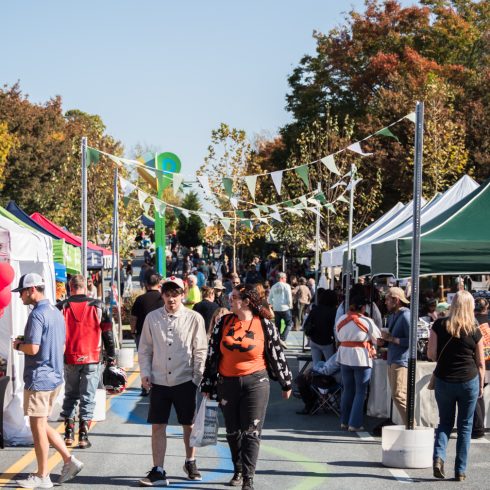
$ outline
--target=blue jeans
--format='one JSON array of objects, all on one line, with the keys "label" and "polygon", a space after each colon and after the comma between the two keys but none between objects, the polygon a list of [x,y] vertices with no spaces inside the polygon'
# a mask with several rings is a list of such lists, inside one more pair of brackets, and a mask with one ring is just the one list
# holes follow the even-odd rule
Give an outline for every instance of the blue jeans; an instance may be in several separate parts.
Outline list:
[{"label": "blue jeans", "polygon": [[335,353],[334,344],[324,345],[317,344],[310,339],[310,344],[312,360],[312,364],[313,366],[317,363],[322,360],[326,361]]},{"label": "blue jeans", "polygon": [[100,372],[98,363],[75,365],[64,364],[65,382],[65,393],[61,415],[63,418],[74,418],[78,402],[80,402],[79,413],[80,420],[92,420],[95,404],[95,396],[99,381]]},{"label": "blue jeans", "polygon": [[291,329],[293,324],[292,319],[292,313],[290,309],[285,311],[274,311],[275,319],[275,324],[279,332],[281,327],[281,320],[283,319],[286,325],[284,331],[280,336],[281,340],[286,341],[286,340]]},{"label": "blue jeans", "polygon": [[372,368],[367,366],[350,366],[341,364],[342,387],[343,386],[341,397],[341,424],[347,425],[353,427],[358,428],[363,425],[363,415],[364,403],[371,375]]},{"label": "blue jeans", "polygon": [[435,433],[435,441],[433,457],[445,461],[446,457],[446,449],[451,432],[454,426],[456,406],[458,411],[457,422],[457,436],[455,466],[455,473],[465,473],[471,440],[471,436],[473,421],[473,417],[479,393],[479,376],[469,381],[460,383],[448,383],[436,377],[435,382],[435,396],[439,412],[439,424]]}]

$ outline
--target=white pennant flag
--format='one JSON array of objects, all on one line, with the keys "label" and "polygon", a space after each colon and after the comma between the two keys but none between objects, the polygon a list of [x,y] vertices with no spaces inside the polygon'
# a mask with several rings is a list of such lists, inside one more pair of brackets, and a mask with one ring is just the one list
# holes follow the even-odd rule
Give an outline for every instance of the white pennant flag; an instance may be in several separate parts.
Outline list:
[{"label": "white pennant flag", "polygon": [[203,189],[206,193],[211,194],[212,194],[212,192],[210,186],[208,176],[204,175],[198,175],[197,178]]},{"label": "white pennant flag", "polygon": [[270,214],[270,218],[271,218],[279,222],[283,222],[282,218],[279,212],[277,211],[274,212]]},{"label": "white pennant flag", "polygon": [[230,202],[235,209],[239,208],[238,207],[238,200],[234,197],[230,197]]},{"label": "white pennant flag", "polygon": [[307,208],[308,206],[307,202],[307,198],[303,195],[304,196],[300,196],[299,199],[304,208]]},{"label": "white pennant flag", "polygon": [[349,204],[349,200],[348,200],[342,195],[338,197],[337,200],[338,201],[339,201]]},{"label": "white pennant flag", "polygon": [[374,154],[372,153],[364,153],[362,149],[359,142],[356,142],[346,148],[349,150],[359,154],[363,156],[369,156]]},{"label": "white pennant flag", "polygon": [[416,121],[416,113],[414,112],[413,112],[409,113],[409,114],[405,116],[405,118],[413,122],[414,124]]},{"label": "white pennant flag", "polygon": [[303,216],[303,212],[300,210],[294,207],[286,207],[283,209],[288,212],[299,216]]},{"label": "white pennant flag", "polygon": [[316,206],[319,206],[319,201],[314,198],[308,198],[307,201],[312,204]]},{"label": "white pennant flag", "polygon": [[211,224],[211,219],[210,215],[209,215],[205,213],[199,213],[198,212],[199,216],[206,227],[210,226]]},{"label": "white pennant flag", "polygon": [[328,211],[333,212],[335,215],[336,213],[335,207],[330,203],[327,203],[325,206],[327,210]]},{"label": "white pennant flag", "polygon": [[277,172],[273,172],[270,174],[277,192],[280,196],[281,194],[282,180],[283,175],[283,171],[275,171]]},{"label": "white pennant flag", "polygon": [[337,167],[333,155],[329,155],[329,156],[322,158],[321,161],[326,167],[329,171],[338,175],[340,175],[340,172]]},{"label": "white pennant flag", "polygon": [[178,173],[174,173],[173,176],[172,180],[173,190],[174,195],[176,195],[177,194],[182,183],[184,179],[184,177],[182,174]]},{"label": "white pennant flag", "polygon": [[145,202],[143,203],[143,207],[145,214],[149,215],[149,211],[151,204],[150,202]]},{"label": "white pennant flag", "polygon": [[190,216],[190,214],[189,210],[182,208],[181,210],[183,215],[184,215],[187,220]]},{"label": "white pennant flag", "polygon": [[317,208],[308,208],[308,211],[310,211],[317,215],[321,217],[321,213],[319,209]]},{"label": "white pennant flag", "polygon": [[255,193],[256,189],[257,175],[250,175],[252,176],[248,176],[244,177],[245,182],[253,200],[255,200]]},{"label": "white pennant flag", "polygon": [[225,219],[221,219],[220,222],[222,225],[224,229],[227,234],[230,234],[229,230],[230,228],[230,219],[224,218]]},{"label": "white pennant flag", "polygon": [[250,210],[259,220],[261,216],[260,214],[260,210],[257,208],[251,208]]},{"label": "white pennant flag", "polygon": [[167,204],[161,201],[157,198],[153,196],[152,198],[156,213],[157,211],[160,217],[162,217],[165,215],[166,205]]},{"label": "white pennant flag", "polygon": [[358,183],[362,181],[362,179],[356,179],[353,181],[351,180],[347,186],[346,189],[346,191],[351,189],[352,183],[353,183],[355,189]]},{"label": "white pennant flag", "polygon": [[138,189],[138,199],[141,207],[143,207],[143,204],[149,196],[148,194],[140,189]]},{"label": "white pennant flag", "polygon": [[121,190],[124,197],[126,197],[133,192],[136,188],[136,186],[121,176],[120,175],[120,180]]},{"label": "white pennant flag", "polygon": [[122,164],[121,160],[119,158],[112,155],[107,154],[108,158],[119,166],[123,165]]},{"label": "white pennant flag", "polygon": [[263,223],[268,224],[268,220],[269,219],[262,217],[258,219],[260,220],[259,221]]}]

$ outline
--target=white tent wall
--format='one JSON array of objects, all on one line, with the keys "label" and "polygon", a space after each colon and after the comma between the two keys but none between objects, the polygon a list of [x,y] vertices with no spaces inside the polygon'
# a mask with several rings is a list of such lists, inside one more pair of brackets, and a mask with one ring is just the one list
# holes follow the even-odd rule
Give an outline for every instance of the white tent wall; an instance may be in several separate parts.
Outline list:
[{"label": "white tent wall", "polygon": [[[434,199],[424,206],[421,212],[421,224],[423,225],[458,202],[469,194],[479,186],[471,177],[465,175],[452,186],[436,199]],[[372,251],[372,245],[404,236],[412,231],[413,225],[413,220],[411,216],[407,221],[392,229],[383,235],[378,235],[378,237],[356,248],[356,263],[371,267]]]},{"label": "white tent wall", "polygon": [[[7,374],[11,379],[5,396],[4,419],[4,437],[8,444],[14,445],[32,443],[32,438],[27,419],[23,414],[23,380],[24,356],[11,348],[11,338],[22,335],[30,311],[29,307],[23,305],[18,294],[13,293],[10,305],[6,308],[3,316],[0,320],[0,354],[8,360],[8,367]],[[7,218],[0,216],[0,246],[1,250],[0,259],[8,261],[14,270],[15,277],[11,287],[16,287],[21,275],[31,272],[36,272],[44,278],[46,285],[45,291],[47,299],[54,303],[55,299],[55,280],[52,239],[45,235],[25,229]]]},{"label": "white tent wall", "polygon": [[[352,239],[351,245],[353,249],[359,245],[374,238],[382,235],[394,227],[395,227],[410,217],[413,211],[413,205],[409,203],[405,205],[399,203],[375,222],[359,233]],[[322,267],[335,267],[342,266],[344,253],[347,252],[348,244],[346,242],[341,245],[333,249],[322,254]]]}]

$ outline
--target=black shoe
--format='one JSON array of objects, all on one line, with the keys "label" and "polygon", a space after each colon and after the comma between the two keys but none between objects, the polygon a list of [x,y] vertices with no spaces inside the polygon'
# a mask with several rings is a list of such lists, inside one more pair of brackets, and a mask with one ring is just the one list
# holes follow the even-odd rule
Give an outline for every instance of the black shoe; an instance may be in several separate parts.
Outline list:
[{"label": "black shoe", "polygon": [[472,433],[471,438],[472,439],[479,439],[485,437],[485,432],[483,431],[481,432],[476,432]]},{"label": "black shoe", "polygon": [[455,478],[456,481],[465,481],[466,479],[466,475],[463,473],[456,473]]},{"label": "black shoe", "polygon": [[65,444],[67,447],[71,447],[73,445],[74,441],[75,423],[74,419],[70,418],[66,419],[65,420],[65,427],[64,440]]},{"label": "black shoe", "polygon": [[80,420],[79,425],[79,448],[82,449],[90,448],[91,444],[88,438],[88,434],[90,427],[90,421],[84,420]]},{"label": "black shoe", "polygon": [[433,462],[433,476],[436,478],[440,479],[444,479],[445,478],[444,467],[444,463],[441,458],[435,458]]},{"label": "black shoe", "polygon": [[243,482],[243,477],[241,471],[235,471],[235,472],[232,478],[229,482],[228,485],[231,486],[241,486]]},{"label": "black shoe", "polygon": [[201,481],[202,477],[197,467],[195,459],[191,461],[186,461],[183,468],[186,473],[187,473],[189,481],[190,480],[197,481]]},{"label": "black shoe", "polygon": [[166,471],[160,472],[157,467],[153,467],[148,473],[146,477],[140,480],[139,481],[140,486],[168,486],[169,483],[166,477]]},{"label": "black shoe", "polygon": [[142,387],[141,389],[140,396],[145,397],[149,395],[149,390],[146,390],[146,389]]},{"label": "black shoe", "polygon": [[253,478],[251,477],[244,477],[243,479],[242,490],[254,490],[253,482]]}]

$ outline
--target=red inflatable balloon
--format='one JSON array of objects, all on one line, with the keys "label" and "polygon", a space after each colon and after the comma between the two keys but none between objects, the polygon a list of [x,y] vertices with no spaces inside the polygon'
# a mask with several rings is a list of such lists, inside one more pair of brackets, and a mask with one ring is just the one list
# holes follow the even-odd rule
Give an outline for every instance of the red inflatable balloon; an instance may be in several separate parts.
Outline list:
[{"label": "red inflatable balloon", "polygon": [[12,292],[11,294],[10,286],[6,287],[1,290],[0,291],[0,308],[4,308],[8,306],[11,300]]},{"label": "red inflatable balloon", "polygon": [[3,290],[5,287],[10,286],[14,278],[15,274],[13,269],[8,262],[0,262],[0,290]]}]

